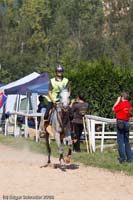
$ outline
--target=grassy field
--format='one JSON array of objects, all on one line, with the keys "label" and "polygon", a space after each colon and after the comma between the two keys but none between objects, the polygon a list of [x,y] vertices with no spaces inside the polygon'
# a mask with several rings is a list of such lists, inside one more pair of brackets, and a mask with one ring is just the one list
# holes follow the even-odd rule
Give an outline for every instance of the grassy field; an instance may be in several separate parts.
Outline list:
[{"label": "grassy field", "polygon": [[[84,164],[84,165],[96,167],[108,169],[110,171],[116,172],[117,171],[133,176],[133,163],[129,163],[119,164],[118,159],[117,160],[118,156],[117,148],[110,148],[106,149],[101,153],[98,149],[95,153],[91,154],[86,152],[85,143],[81,144],[81,153],[73,153],[72,158],[73,161],[75,162]],[[42,154],[47,154],[46,146],[44,141],[37,143],[34,141],[28,138],[29,139],[21,138],[15,138],[11,136],[6,136],[6,137],[1,134],[0,135],[0,143],[10,146],[14,148],[21,149],[26,149],[26,148],[31,151],[34,152]],[[51,141],[52,155],[53,156],[57,157],[59,156],[58,152],[57,147],[54,141]],[[64,148],[65,153],[67,152],[66,147],[65,145]]]}]

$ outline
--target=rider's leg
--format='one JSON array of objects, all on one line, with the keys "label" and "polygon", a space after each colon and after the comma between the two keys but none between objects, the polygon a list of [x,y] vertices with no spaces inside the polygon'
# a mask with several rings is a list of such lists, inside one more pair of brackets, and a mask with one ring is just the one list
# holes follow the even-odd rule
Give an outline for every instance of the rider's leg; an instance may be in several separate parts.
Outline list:
[{"label": "rider's leg", "polygon": [[46,110],[44,116],[44,120],[47,120],[48,119],[50,110],[53,108],[53,102],[49,102],[46,108]]}]

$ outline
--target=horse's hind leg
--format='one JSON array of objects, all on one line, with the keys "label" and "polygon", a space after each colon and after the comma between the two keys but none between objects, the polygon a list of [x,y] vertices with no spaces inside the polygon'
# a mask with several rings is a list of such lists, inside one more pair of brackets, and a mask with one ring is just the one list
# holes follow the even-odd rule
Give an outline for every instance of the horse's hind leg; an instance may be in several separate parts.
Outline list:
[{"label": "horse's hind leg", "polygon": [[63,159],[64,162],[64,158],[63,153],[60,153],[59,159],[60,163]]},{"label": "horse's hind leg", "polygon": [[48,164],[51,163],[51,149],[49,139],[49,135],[46,131],[46,145],[48,153],[48,163],[47,161]]},{"label": "horse's hind leg", "polygon": [[71,156],[72,152],[72,148],[69,147],[67,157]]},{"label": "horse's hind leg", "polygon": [[66,163],[70,163],[70,159],[72,154],[72,141],[71,136],[68,136],[67,139],[69,148],[68,151],[67,155],[64,160],[65,160]]}]

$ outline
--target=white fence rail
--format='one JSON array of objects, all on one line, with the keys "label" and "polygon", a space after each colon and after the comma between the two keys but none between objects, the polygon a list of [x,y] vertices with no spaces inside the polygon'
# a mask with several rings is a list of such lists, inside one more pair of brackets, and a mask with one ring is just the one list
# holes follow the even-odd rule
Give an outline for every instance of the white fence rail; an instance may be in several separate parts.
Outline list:
[{"label": "white fence rail", "polygon": [[[100,148],[101,152],[102,152],[105,146],[104,141],[105,143],[105,139],[112,140],[116,140],[117,136],[117,135],[116,131],[106,131],[106,125],[111,124],[115,125],[116,123],[116,119],[110,119],[96,116],[90,115],[85,115],[84,122],[85,123],[84,125],[85,133],[88,134],[89,144],[89,148],[90,152],[95,152],[96,150],[96,140],[100,140]],[[101,126],[101,130],[99,131],[97,131],[96,126],[99,125]],[[130,134],[129,138],[132,139],[133,139],[133,132],[130,132]],[[132,120],[130,123],[133,124]],[[88,147],[87,148],[88,150]]]},{"label": "white fence rail", "polygon": [[[43,113],[29,113],[17,112],[14,112],[10,113],[10,116],[14,116],[13,132],[15,137],[18,135],[20,130],[18,126],[17,125],[17,116],[24,116],[25,120],[25,123],[24,134],[26,138],[28,135],[28,119],[29,117],[33,117],[35,122],[35,131],[36,137],[36,141],[37,143],[39,138],[38,129],[38,123],[37,118],[39,117],[43,117],[41,116],[45,114]],[[10,121],[10,117],[6,119],[5,122],[5,136],[8,135],[8,130]]]},{"label": "white fence rail", "polygon": [[[108,131],[106,130],[106,126],[110,124],[115,125],[116,123],[116,119],[112,119],[106,118],[101,117],[92,115],[85,115],[85,116],[83,119],[84,128],[85,138],[87,148],[87,152],[89,152],[90,150],[91,153],[96,151],[96,140],[99,140],[100,142],[100,148],[101,152],[102,152],[105,146],[105,141],[106,139],[111,140],[116,140],[117,136],[117,135],[116,131]],[[30,113],[32,114],[21,112],[14,112],[10,113],[11,117],[13,114],[14,118],[14,128],[13,132],[15,137],[16,137],[19,131],[17,125],[17,116],[24,116],[25,119],[25,123],[24,134],[26,138],[28,135],[28,119],[29,117],[33,117],[35,121],[35,127],[36,141],[37,143],[39,138],[38,129],[38,123],[37,118],[40,117],[41,117],[45,114],[43,113]],[[5,126],[5,136],[9,134],[8,133],[9,119],[6,119]],[[131,130],[129,139],[133,139],[133,133]],[[96,127],[97,125],[101,127],[100,131],[97,131]],[[133,120],[129,123],[133,124]]]}]

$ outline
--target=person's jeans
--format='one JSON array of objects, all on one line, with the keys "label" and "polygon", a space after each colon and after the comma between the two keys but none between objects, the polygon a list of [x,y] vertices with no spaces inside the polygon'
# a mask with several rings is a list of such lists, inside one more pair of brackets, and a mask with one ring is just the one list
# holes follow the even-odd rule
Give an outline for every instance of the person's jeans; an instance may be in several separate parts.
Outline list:
[{"label": "person's jeans", "polygon": [[130,161],[133,160],[133,156],[130,145],[129,140],[129,121],[121,120],[117,120],[117,136],[118,150],[120,158],[119,159],[120,163],[121,161],[125,161],[126,159]]},{"label": "person's jeans", "polygon": [[73,126],[74,124],[74,133],[76,137],[77,141],[77,142],[73,144],[73,150],[79,152],[80,152],[80,139],[83,129],[83,124],[78,124],[74,123]]}]

